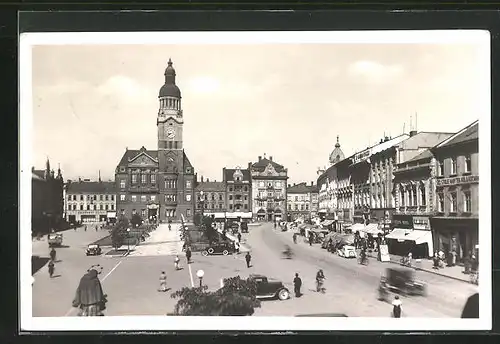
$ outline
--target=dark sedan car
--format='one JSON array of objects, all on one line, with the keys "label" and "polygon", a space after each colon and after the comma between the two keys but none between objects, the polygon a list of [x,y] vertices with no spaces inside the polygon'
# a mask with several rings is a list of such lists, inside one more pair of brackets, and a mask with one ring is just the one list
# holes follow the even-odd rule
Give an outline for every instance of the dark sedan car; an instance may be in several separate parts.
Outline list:
[{"label": "dark sedan car", "polygon": [[229,243],[216,243],[218,244],[213,244],[208,248],[206,250],[202,251],[202,255],[205,256],[221,254],[223,255],[227,255],[231,253],[234,253],[235,249],[233,245]]}]

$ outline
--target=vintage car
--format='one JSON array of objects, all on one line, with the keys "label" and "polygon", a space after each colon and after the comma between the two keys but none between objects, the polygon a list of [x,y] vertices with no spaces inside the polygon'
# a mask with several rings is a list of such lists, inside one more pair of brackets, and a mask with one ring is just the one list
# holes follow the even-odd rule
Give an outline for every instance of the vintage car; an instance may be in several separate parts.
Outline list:
[{"label": "vintage car", "polygon": [[351,245],[343,245],[338,248],[337,249],[337,253],[340,257],[349,258],[356,258],[357,254],[356,253],[355,247]]},{"label": "vintage car", "polygon": [[54,247],[61,246],[63,241],[63,236],[62,234],[58,234],[52,233],[48,235],[48,243],[49,247]]},{"label": "vintage car", "polygon": [[88,256],[101,255],[102,251],[101,247],[97,244],[89,244],[86,250],[86,256]]},{"label": "vintage car", "polygon": [[420,281],[415,281],[415,270],[408,268],[387,268],[385,276],[382,276],[379,286],[378,291],[380,301],[389,301],[391,293],[394,293],[406,296],[427,296],[427,288],[425,283]]},{"label": "vintage car", "polygon": [[241,226],[241,232],[243,233],[247,233],[249,232],[248,227],[248,223],[246,222],[242,222],[240,228]]},{"label": "vintage car", "polygon": [[275,280],[269,279],[263,275],[252,274],[248,277],[256,282],[257,286],[257,299],[270,298],[277,298],[282,301],[290,298],[290,293],[288,289],[284,286],[282,282]]},{"label": "vintage car", "polygon": [[226,256],[230,253],[234,253],[235,249],[233,244],[226,242],[218,242],[220,243],[215,243],[211,245],[206,249],[202,251],[202,255],[204,256],[215,255],[221,254]]}]

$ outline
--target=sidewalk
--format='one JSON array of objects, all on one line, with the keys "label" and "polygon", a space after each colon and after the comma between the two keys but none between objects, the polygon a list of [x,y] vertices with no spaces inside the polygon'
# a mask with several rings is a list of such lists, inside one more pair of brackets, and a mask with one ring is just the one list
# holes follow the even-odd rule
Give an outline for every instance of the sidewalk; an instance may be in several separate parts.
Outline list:
[{"label": "sidewalk", "polygon": [[[433,269],[433,261],[429,259],[413,259],[412,266],[413,269],[430,273],[450,278],[456,280],[470,283],[470,279],[469,275],[463,273],[464,267],[459,266],[449,267],[445,267],[438,269]],[[400,261],[402,257],[400,256],[390,254],[390,263],[401,265]],[[376,259],[377,257],[377,252],[372,252],[367,255]]]}]

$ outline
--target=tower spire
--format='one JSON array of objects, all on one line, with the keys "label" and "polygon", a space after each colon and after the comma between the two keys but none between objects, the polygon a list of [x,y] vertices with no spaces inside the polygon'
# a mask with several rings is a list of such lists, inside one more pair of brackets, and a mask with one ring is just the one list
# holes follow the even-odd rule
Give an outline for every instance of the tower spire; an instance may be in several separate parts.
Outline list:
[{"label": "tower spire", "polygon": [[335,146],[335,147],[339,148],[340,146],[339,139],[339,135],[337,135],[337,140]]},{"label": "tower spire", "polygon": [[98,181],[101,182],[101,178],[100,169],[98,172]]}]

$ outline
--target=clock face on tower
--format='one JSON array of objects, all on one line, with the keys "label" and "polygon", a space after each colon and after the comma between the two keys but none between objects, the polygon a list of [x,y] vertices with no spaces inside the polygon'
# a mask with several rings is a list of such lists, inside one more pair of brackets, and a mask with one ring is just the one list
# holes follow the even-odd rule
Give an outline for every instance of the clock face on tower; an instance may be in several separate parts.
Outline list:
[{"label": "clock face on tower", "polygon": [[167,138],[172,139],[175,137],[175,132],[173,128],[168,128],[166,132],[167,136]]}]

